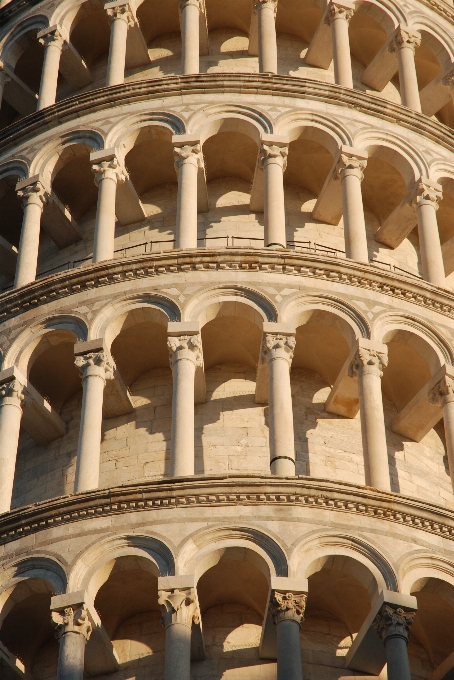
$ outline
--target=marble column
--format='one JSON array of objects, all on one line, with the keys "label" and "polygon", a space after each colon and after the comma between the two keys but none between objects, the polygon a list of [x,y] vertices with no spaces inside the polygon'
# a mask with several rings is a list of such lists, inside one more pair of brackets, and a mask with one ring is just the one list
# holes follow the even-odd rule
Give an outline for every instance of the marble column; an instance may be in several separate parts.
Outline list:
[{"label": "marble column", "polygon": [[429,403],[441,403],[443,414],[446,448],[449,469],[452,485],[454,490],[454,382],[453,378],[445,375],[442,379],[431,391],[428,396]]},{"label": "marble column", "polygon": [[254,10],[257,14],[258,28],[258,44],[259,72],[277,74],[277,44],[275,23],[277,8],[277,0],[255,0],[254,5]]},{"label": "marble column", "polygon": [[180,589],[175,588],[171,590],[160,590],[158,600],[162,613],[162,621],[165,628],[165,667],[164,680],[190,680],[191,640],[192,623],[199,623],[199,617],[194,588]]},{"label": "marble column", "polygon": [[439,207],[438,202],[442,196],[442,189],[440,185],[426,181],[421,181],[416,184],[415,191],[412,203],[416,211],[418,226],[422,275],[425,280],[437,286],[441,287],[445,286],[445,272],[436,213]]},{"label": "marble column", "polygon": [[203,9],[202,0],[180,0],[181,23],[182,41],[182,65],[181,70],[183,75],[199,73],[200,33],[200,13]]},{"label": "marble column", "polygon": [[373,622],[373,626],[385,645],[387,665],[387,676],[388,680],[411,680],[412,676],[410,670],[407,647],[410,634],[410,630],[415,614],[414,612],[407,612],[400,608],[393,608],[386,604],[384,604]]},{"label": "marble column", "polygon": [[39,43],[44,46],[44,56],[39,93],[38,99],[37,110],[40,110],[51,105],[55,104],[57,91],[59,69],[61,54],[62,50],[68,46],[57,27],[38,35]]},{"label": "marble column", "polygon": [[399,27],[396,30],[393,38],[389,45],[389,51],[396,54],[398,62],[401,100],[403,105],[416,111],[421,113],[421,107],[418,83],[415,64],[415,49],[420,45],[421,37],[419,33],[413,32],[407,28]]},{"label": "marble column", "polygon": [[95,263],[106,260],[113,259],[114,255],[116,209],[116,198],[117,182],[125,181],[126,175],[119,162],[116,156],[93,164],[94,180],[98,188],[98,195],[93,252],[93,262]]},{"label": "marble column", "polygon": [[261,144],[260,165],[264,171],[264,212],[265,234],[265,247],[278,247],[286,248],[286,234],[283,174],[287,166],[288,147],[271,144]]},{"label": "marble column", "polygon": [[75,481],[75,492],[84,491],[98,488],[99,482],[100,450],[101,445],[103,394],[106,380],[113,378],[114,364],[105,350],[82,352],[75,356],[75,363],[81,375],[83,391],[81,411],[81,417],[78,444]]},{"label": "marble column", "polygon": [[40,232],[41,218],[44,205],[47,198],[46,192],[40,181],[33,181],[27,185],[27,179],[23,182],[19,182],[16,187],[17,194],[22,199],[23,215],[22,226],[19,245],[14,287],[18,288],[35,280],[37,270]]},{"label": "marble column", "polygon": [[358,377],[361,429],[365,471],[365,485],[384,491],[390,491],[390,479],[381,386],[381,378],[383,374],[383,369],[388,364],[386,345],[381,345],[382,350],[360,346],[352,363],[349,372],[351,377]]},{"label": "marble column", "polygon": [[290,592],[286,593],[275,591],[272,596],[269,607],[273,622],[276,627],[277,643],[277,680],[303,680],[301,647],[300,638],[300,627],[304,618],[307,596],[300,593],[296,595]]},{"label": "marble column", "polygon": [[327,24],[331,26],[332,36],[334,72],[336,84],[353,89],[353,82],[351,60],[349,37],[349,23],[354,13],[353,10],[345,7],[341,4],[333,3],[330,4],[325,20]]},{"label": "marble column", "polygon": [[25,387],[17,378],[0,386],[0,514],[10,511],[13,489],[17,454],[22,414],[22,408],[25,395]]},{"label": "marble column", "polygon": [[197,196],[198,174],[200,168],[203,168],[204,164],[200,143],[193,145],[186,145],[179,147],[174,147],[174,163],[178,179],[178,191],[176,224],[175,245],[176,248],[197,248]]},{"label": "marble column", "polygon": [[369,263],[364,213],[361,186],[367,162],[367,158],[341,152],[336,168],[336,172],[341,181],[342,191],[344,233],[346,257],[359,262]]},{"label": "marble column", "polygon": [[263,340],[262,350],[263,358],[267,361],[269,381],[268,395],[269,411],[269,432],[270,466],[271,473],[280,476],[295,476],[295,455],[292,398],[291,394],[290,371],[296,342],[294,335],[289,335],[266,333]]},{"label": "marble column", "polygon": [[87,610],[83,606],[79,608],[68,607],[61,611],[53,611],[51,615],[56,628],[55,636],[59,642],[59,650],[57,676],[57,680],[84,680],[84,667],[85,647],[91,635],[92,629]]},{"label": "marble column", "polygon": [[11,78],[9,77],[4,69],[4,64],[0,60],[0,110],[3,99],[4,89],[7,83],[11,81]]},{"label": "marble column", "polygon": [[128,29],[134,25],[134,17],[128,4],[118,5],[112,8],[107,4],[105,6],[110,24],[110,41],[106,81],[106,86],[112,86],[124,83],[126,56],[127,39]]},{"label": "marble column", "polygon": [[200,335],[183,335],[175,337],[168,337],[169,356],[173,377],[172,419],[171,432],[171,447],[170,476],[187,476],[194,475],[194,402],[195,374],[196,368],[202,366],[202,345]]}]

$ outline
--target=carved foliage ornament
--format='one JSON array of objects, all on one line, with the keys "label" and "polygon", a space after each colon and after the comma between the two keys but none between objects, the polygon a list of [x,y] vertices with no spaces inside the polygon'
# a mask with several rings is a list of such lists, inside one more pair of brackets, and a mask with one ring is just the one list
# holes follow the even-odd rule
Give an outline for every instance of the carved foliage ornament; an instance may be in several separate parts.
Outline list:
[{"label": "carved foliage ornament", "polygon": [[177,172],[185,164],[191,164],[199,168],[204,168],[204,162],[200,144],[196,144],[194,145],[185,145],[181,147],[174,147],[173,151],[175,168]]},{"label": "carved foliage ornament", "polygon": [[254,13],[256,13],[262,9],[267,8],[271,9],[276,17],[277,9],[277,0],[254,0]]},{"label": "carved foliage ornament", "polygon": [[410,47],[414,52],[416,48],[420,46],[421,42],[421,36],[419,33],[410,31],[410,30],[399,27],[397,30],[388,47],[389,52],[394,53],[399,49],[406,47]]},{"label": "carved foliage ornament", "polygon": [[189,6],[193,6],[197,8],[201,13],[205,13],[205,4],[204,0],[180,0],[179,3],[179,8],[182,13],[184,9]]},{"label": "carved foliage ornament", "polygon": [[266,164],[271,163],[275,163],[279,164],[284,172],[287,166],[288,148],[287,146],[282,147],[275,145],[270,145],[262,144],[260,151],[260,167],[263,168]]},{"label": "carved foliage ornament", "polygon": [[108,19],[110,23],[115,20],[122,20],[126,22],[129,27],[133,27],[135,22],[133,14],[128,4],[124,4],[111,8],[107,9],[107,13]]},{"label": "carved foliage ornament", "polygon": [[367,160],[346,154],[341,153],[335,168],[334,175],[334,179],[341,178],[348,174],[357,176],[361,183],[364,176],[364,171],[367,165]]},{"label": "carved foliage ornament", "polygon": [[97,186],[99,186],[99,182],[105,179],[111,179],[117,182],[124,182],[128,177],[126,170],[121,166],[117,158],[113,157],[112,159],[104,160],[99,163],[91,165],[94,173],[94,180]]},{"label": "carved foliage ornament", "polygon": [[295,595],[291,592],[285,593],[276,592],[271,597],[269,610],[274,624],[276,625],[282,621],[287,620],[292,620],[300,625],[304,619],[304,615],[307,598],[307,594],[301,594]]},{"label": "carved foliage ornament", "polygon": [[47,194],[41,182],[37,181],[36,182],[29,184],[17,191],[17,195],[22,201],[22,206],[25,210],[26,206],[33,203],[38,205],[42,208],[47,199]]},{"label": "carved foliage ornament", "polygon": [[324,23],[330,26],[334,20],[338,19],[342,19],[348,22],[350,21],[354,14],[354,10],[340,5],[333,4],[329,7]]},{"label": "carved foliage ornament", "polygon": [[59,48],[60,50],[68,48],[68,43],[64,39],[58,29],[56,29],[47,33],[43,36],[39,38],[39,43],[46,48],[49,46],[54,46]]},{"label": "carved foliage ornament", "polygon": [[75,633],[83,635],[86,641],[89,640],[92,630],[92,626],[90,622],[87,610],[82,605],[78,608],[68,607],[61,611],[53,611],[51,615],[52,622],[56,625],[55,637],[58,639],[67,633]]},{"label": "carved foliage ornament", "polygon": [[112,360],[106,352],[102,351],[98,352],[92,352],[81,355],[75,357],[75,364],[78,369],[81,376],[83,378],[88,368],[95,366],[104,370],[104,375],[105,379],[109,379],[113,378],[114,364]]},{"label": "carved foliage ornament", "polygon": [[199,623],[200,620],[195,597],[194,589],[189,588],[187,589],[176,589],[167,591],[163,590],[159,591],[158,596],[158,602],[161,608],[162,614],[162,623],[165,628],[173,624],[177,623],[185,625],[190,629],[193,623]]},{"label": "carved foliage ornament", "polygon": [[278,358],[285,358],[290,364],[292,360],[296,343],[295,337],[291,335],[290,336],[278,334],[266,333],[263,341],[262,350],[262,357],[269,361]]},{"label": "carved foliage ornament", "polygon": [[178,360],[184,358],[191,360],[195,363],[196,366],[201,367],[203,363],[202,347],[202,343],[200,335],[184,335],[177,337],[169,337],[167,343],[169,352],[169,356],[171,367]]},{"label": "carved foliage ornament", "polygon": [[429,402],[433,404],[441,403],[443,405],[446,403],[454,400],[454,380],[448,376],[444,376],[441,381],[439,381],[435,387],[429,392],[428,397]]},{"label": "carved foliage ornament", "polygon": [[417,208],[419,205],[430,204],[436,211],[439,206],[438,202],[442,197],[442,191],[436,187],[423,181],[419,181],[414,187],[411,197],[411,203]]},{"label": "carved foliage ornament", "polygon": [[377,350],[360,347],[349,368],[349,377],[357,377],[360,370],[376,374],[381,378],[383,374],[383,368],[387,366],[388,362],[388,358],[386,354]]},{"label": "carved foliage ornament", "polygon": [[394,609],[387,605],[383,605],[379,613],[374,620],[372,626],[384,642],[388,639],[394,637],[402,638],[408,643],[410,635],[410,629],[414,619],[415,613],[405,611],[401,608]]},{"label": "carved foliage ornament", "polygon": [[8,398],[11,399],[16,399],[20,404],[24,401],[25,395],[25,388],[23,384],[16,379],[15,379],[7,383],[5,383],[0,386],[0,399]]}]

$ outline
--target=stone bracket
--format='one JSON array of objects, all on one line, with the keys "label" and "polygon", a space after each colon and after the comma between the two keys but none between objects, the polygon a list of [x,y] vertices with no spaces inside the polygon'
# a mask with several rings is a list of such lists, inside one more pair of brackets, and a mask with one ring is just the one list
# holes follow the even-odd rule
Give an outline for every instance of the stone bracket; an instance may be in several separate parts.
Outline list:
[{"label": "stone bracket", "polygon": [[354,418],[357,414],[359,410],[359,397],[357,377],[351,377],[349,371],[351,365],[358,351],[358,349],[362,347],[369,350],[375,350],[387,355],[387,346],[365,338],[359,338],[356,342],[341,370],[331,390],[325,403],[325,411],[329,413],[340,415],[349,418]]},{"label": "stone bracket", "polygon": [[[305,57],[305,63],[309,65],[324,69],[328,69],[333,59],[333,47],[331,26],[325,23],[333,3],[328,2],[326,8],[319,24],[310,44]],[[343,0],[339,2],[336,0],[335,5],[350,10],[355,11],[355,4],[349,0]]]},{"label": "stone bracket", "polygon": [[191,634],[191,661],[202,661],[206,659],[201,615],[197,597],[197,593],[194,575],[180,575],[176,576],[172,576],[158,577],[158,591],[163,590],[186,589],[192,588],[196,598],[199,623],[192,623]]},{"label": "stone bracket", "polygon": [[362,78],[362,83],[371,88],[381,92],[394,76],[398,69],[398,62],[396,53],[389,50],[389,46],[393,38],[390,39],[381,48],[369,64],[363,73]]},{"label": "stone bracket", "polygon": [[355,148],[344,145],[340,147],[317,200],[312,213],[312,217],[319,221],[334,225],[338,225],[343,214],[343,209],[342,188],[341,181],[337,174],[337,165],[342,155],[358,158],[362,160],[367,160],[367,155],[365,152]]},{"label": "stone bracket", "polygon": [[[260,144],[257,158],[255,171],[252,185],[250,203],[250,212],[264,212],[264,173],[263,168],[260,167]],[[261,140],[261,144],[272,145],[280,147],[286,147],[289,143],[288,136],[267,134],[262,134]]]},{"label": "stone bracket", "polygon": [[281,592],[290,592],[296,595],[307,594],[308,590],[308,579],[302,578],[276,577],[272,576],[271,579],[267,602],[267,608],[263,619],[261,638],[259,648],[259,658],[262,659],[276,660],[277,656],[277,641],[276,628],[270,615],[269,606],[271,599],[276,591]]},{"label": "stone bracket", "polygon": [[25,386],[28,398],[24,402],[21,426],[31,437],[38,444],[43,445],[48,444],[66,433],[66,425],[59,415],[52,407],[38,392],[31,384],[18,368],[14,367],[10,367],[0,373],[0,385],[16,379]]},{"label": "stone bracket", "polygon": [[[194,322],[169,322],[167,333],[169,337],[174,337],[184,335],[198,335],[201,331],[199,322]],[[202,349],[202,366],[196,366],[195,373],[194,398],[194,403],[197,404],[206,402],[206,386],[205,373],[203,359],[203,347]]]},{"label": "stone bracket", "polygon": [[443,82],[447,75],[453,71],[452,65],[449,70],[440,74],[433,80],[426,85],[420,92],[420,97],[422,113],[428,116],[432,116],[437,113],[440,109],[452,100],[452,93],[451,86]]},{"label": "stone bracket", "polygon": [[[261,348],[257,368],[256,380],[255,403],[266,404],[268,403],[268,391],[269,375],[268,362],[262,356]],[[263,322],[262,333],[262,341],[266,333],[271,333],[286,336],[294,336],[296,333],[296,328],[286,323]]]},{"label": "stone bracket", "polygon": [[374,620],[383,605],[385,604],[395,609],[401,607],[407,611],[415,612],[417,609],[417,602],[416,597],[387,590],[383,590],[378,593],[372,602],[371,609],[367,617],[359,631],[345,659],[345,667],[351,670],[367,673],[371,675],[379,676],[386,663],[386,658],[385,647],[381,639],[372,626]]},{"label": "stone bracket", "polygon": [[18,253],[16,248],[10,244],[7,240],[0,236],[0,270],[2,275],[10,279],[14,279],[16,270],[17,258]]},{"label": "stone bracket", "polygon": [[0,677],[4,680],[16,680],[20,679],[25,680],[32,680],[30,675],[26,670],[21,661],[14,655],[0,642]]},{"label": "stone bracket", "polygon": [[86,645],[85,652],[85,670],[89,676],[96,676],[114,672],[119,670],[119,660],[112,643],[104,628],[90,596],[87,591],[79,591],[79,592],[63,594],[52,597],[50,607],[51,611],[61,611],[68,607],[78,608],[82,606],[87,609],[92,629],[90,637]]},{"label": "stone bracket", "polygon": [[437,667],[429,677],[429,680],[454,680],[454,651]]},{"label": "stone bracket", "polygon": [[[197,183],[197,213],[204,213],[209,211],[209,203],[206,176],[206,171],[204,165],[198,168]],[[186,134],[182,135],[172,135],[172,143],[173,147],[179,148],[187,145],[192,146],[199,144],[201,145],[200,138],[194,136],[190,134]]]},{"label": "stone bracket", "polygon": [[36,111],[38,98],[37,94],[32,91],[22,80],[15,75],[13,69],[5,64],[2,69],[10,79],[4,90],[3,98],[22,116],[26,116]]},{"label": "stone bracket", "polygon": [[394,419],[392,425],[392,430],[398,434],[418,442],[430,431],[443,416],[443,409],[441,403],[430,403],[428,396],[431,391],[445,375],[454,380],[454,367],[447,365],[443,365],[437,372],[420,390],[413,398],[397,415]]}]

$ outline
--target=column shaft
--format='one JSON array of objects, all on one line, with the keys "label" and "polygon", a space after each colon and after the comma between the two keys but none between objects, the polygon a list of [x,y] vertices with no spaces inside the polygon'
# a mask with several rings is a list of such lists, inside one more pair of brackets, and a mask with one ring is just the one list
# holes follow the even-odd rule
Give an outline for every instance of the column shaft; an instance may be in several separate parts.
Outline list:
[{"label": "column shaft", "polygon": [[259,73],[277,73],[277,45],[275,21],[277,1],[269,0],[257,0],[255,7],[257,12],[258,28]]},{"label": "column shaft", "polygon": [[199,43],[199,33],[200,9],[198,0],[184,0],[180,3],[181,11],[182,49],[182,75],[199,73],[199,54],[200,50]]},{"label": "column shaft", "polygon": [[106,86],[112,86],[124,83],[126,56],[127,38],[128,28],[134,24],[133,17],[128,5],[123,5],[112,9],[107,10],[109,19],[111,23],[110,42],[106,81]]},{"label": "column shaft", "polygon": [[174,163],[178,178],[178,191],[176,224],[175,243],[175,248],[197,248],[197,195],[198,175],[199,169],[203,167],[203,158],[200,144],[174,147]]},{"label": "column shaft", "polygon": [[261,158],[260,162],[264,170],[264,200],[265,246],[286,247],[285,201],[284,196],[283,174],[286,168],[288,148],[274,145],[267,145],[263,144],[261,150]]},{"label": "column shaft", "polygon": [[341,178],[343,209],[344,233],[346,257],[360,262],[369,263],[367,242],[361,186],[364,171],[367,161],[363,158],[352,157],[341,153],[336,169]]},{"label": "column shaft", "polygon": [[96,263],[114,258],[115,238],[116,200],[117,182],[125,180],[125,175],[116,158],[92,165],[95,176],[95,182],[98,187],[98,197],[94,239],[93,252],[93,262]]},{"label": "column shaft", "polygon": [[442,288],[445,284],[445,276],[444,265],[440,241],[435,205],[428,202],[422,202],[417,208],[418,232],[420,245],[421,265],[423,278],[427,281]]},{"label": "column shaft", "polygon": [[23,386],[18,381],[14,380],[6,385],[0,387],[0,514],[10,510],[14,482],[15,470],[18,446],[22,413],[21,403],[23,399]]},{"label": "column shaft", "polygon": [[353,13],[352,11],[337,7],[333,4],[331,15],[331,24],[333,47],[333,55],[335,82],[344,87],[353,88],[353,84],[349,36],[349,21]]},{"label": "column shaft", "polygon": [[14,287],[18,288],[35,280],[37,271],[41,218],[43,207],[45,200],[45,193],[42,186],[39,182],[35,182],[18,191],[18,195],[22,198],[23,212],[23,219],[19,245]]},{"label": "column shaft", "polygon": [[165,645],[165,669],[164,680],[190,680],[191,633],[191,628],[184,624],[180,623],[174,623],[166,628]]},{"label": "column shaft", "polygon": [[407,642],[401,637],[389,637],[386,642],[387,676],[389,680],[412,680],[412,677],[410,669],[407,648]]},{"label": "column shaft", "polygon": [[302,662],[300,636],[300,627],[298,623],[292,620],[288,619],[279,622],[276,627],[277,641],[277,680],[303,680]]},{"label": "column shaft", "polygon": [[57,676],[57,680],[84,680],[84,661],[86,640],[83,635],[76,632],[68,632],[60,638],[60,643]]},{"label": "column shaft", "polygon": [[443,412],[444,426],[446,446],[446,450],[452,485],[454,490],[454,399],[451,395],[451,399],[444,399]]},{"label": "column shaft", "polygon": [[402,104],[416,111],[421,112],[421,107],[414,55],[416,47],[420,46],[421,37],[419,33],[413,33],[402,27],[397,28],[394,37],[389,46],[389,50],[396,53],[398,64],[400,87],[400,91]]},{"label": "column shaft", "polygon": [[37,109],[40,110],[51,105],[55,104],[57,91],[59,68],[62,48],[64,42],[62,37],[56,29],[42,37],[40,41],[44,46],[44,57],[41,78]]}]

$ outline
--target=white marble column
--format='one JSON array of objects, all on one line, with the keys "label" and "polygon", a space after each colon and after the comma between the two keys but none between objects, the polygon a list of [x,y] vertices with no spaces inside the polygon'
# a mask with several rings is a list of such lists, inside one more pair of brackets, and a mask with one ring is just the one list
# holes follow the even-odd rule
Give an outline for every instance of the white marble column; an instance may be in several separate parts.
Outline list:
[{"label": "white marble column", "polygon": [[437,286],[441,287],[445,286],[445,273],[436,213],[439,207],[438,202],[442,196],[442,187],[438,184],[427,181],[421,181],[416,184],[414,197],[412,202],[417,216],[421,263],[422,275],[425,280]]},{"label": "white marble column", "polygon": [[106,260],[113,259],[114,255],[116,209],[116,199],[117,183],[125,181],[126,175],[117,158],[111,157],[92,164],[92,168],[94,173],[94,180],[98,188],[98,197],[93,250],[93,262],[95,263]]},{"label": "white marble column", "polygon": [[428,396],[429,403],[441,403],[443,414],[446,448],[446,452],[452,485],[454,491],[454,380],[446,374],[442,379],[431,391]]},{"label": "white marble column", "polygon": [[62,50],[68,46],[57,27],[53,27],[52,29],[41,32],[38,36],[39,41],[44,47],[44,56],[39,93],[38,99],[37,110],[40,110],[51,105],[55,104],[57,91],[59,69],[61,54]]},{"label": "white marble column", "polygon": [[17,454],[22,414],[22,408],[25,395],[25,386],[19,381],[14,378],[11,382],[0,385],[0,514],[10,511],[14,480]]},{"label": "white marble column", "polygon": [[331,26],[332,36],[334,72],[336,84],[353,89],[353,84],[351,58],[349,36],[349,23],[354,13],[353,10],[346,7],[339,3],[331,2],[325,20],[327,24]]},{"label": "white marble column", "polygon": [[51,615],[56,628],[55,636],[59,642],[59,651],[57,675],[57,680],[84,680],[84,669],[85,647],[91,635],[92,629],[87,610],[83,606],[79,608],[67,607],[62,611],[53,611]]},{"label": "white marble column", "polygon": [[200,14],[203,10],[202,0],[180,0],[181,23],[182,41],[182,65],[181,70],[183,75],[199,73],[200,33]]},{"label": "white marble column", "polygon": [[364,213],[361,186],[367,162],[366,157],[341,153],[335,170],[341,181],[342,191],[344,233],[346,257],[359,262],[369,263]]},{"label": "white marble column", "polygon": [[259,72],[277,74],[277,43],[275,22],[277,9],[277,0],[255,0],[254,5],[254,10],[257,14],[258,30],[258,44]]},{"label": "white marble column", "polygon": [[384,604],[373,622],[373,627],[383,641],[386,650],[387,670],[387,676],[388,680],[411,680],[412,676],[410,670],[407,648],[410,633],[410,629],[414,619],[415,613],[406,611],[401,608],[393,608],[386,604]]},{"label": "white marble column", "polygon": [[4,69],[4,64],[0,60],[0,110],[2,103],[3,99],[4,89],[7,83],[11,81],[11,78],[9,77]]},{"label": "white marble column", "polygon": [[276,629],[277,639],[277,680],[303,680],[302,661],[300,635],[300,627],[304,618],[307,596],[300,593],[296,595],[290,592],[279,592],[275,591],[272,596],[269,608]]},{"label": "white marble column", "polygon": [[40,181],[33,181],[29,183],[25,180],[17,184],[16,189],[18,196],[22,199],[23,213],[23,219],[19,245],[14,287],[18,288],[35,280],[36,276],[38,260],[40,229],[42,212],[46,199],[46,192]]},{"label": "white marble column", "polygon": [[109,7],[109,2],[105,6],[110,24],[110,41],[106,81],[106,86],[112,86],[124,83],[126,56],[127,39],[128,29],[134,25],[134,18],[130,8],[129,4],[116,5],[115,7]]},{"label": "white marble column", "polygon": [[199,617],[194,588],[180,589],[175,588],[171,590],[159,590],[159,601],[162,613],[162,619],[165,630],[165,667],[164,680],[190,680],[191,640],[192,623],[198,623]]},{"label": "white marble column", "polygon": [[178,179],[178,191],[176,224],[175,245],[176,248],[197,248],[197,190],[199,169],[203,168],[204,162],[200,144],[192,144],[179,147],[174,146],[174,163]]},{"label": "white marble column", "polygon": [[98,488],[99,482],[100,451],[101,445],[103,397],[106,380],[113,378],[114,365],[106,350],[100,349],[93,351],[83,351],[75,345],[75,363],[81,375],[83,391],[75,479],[75,492],[84,491]]},{"label": "white marble column", "polygon": [[189,476],[194,474],[194,404],[195,374],[196,368],[202,366],[202,345],[200,335],[183,335],[168,338],[169,357],[173,375],[172,421],[171,432],[171,449],[170,476]]},{"label": "white marble column", "polygon": [[294,335],[290,335],[266,333],[263,340],[262,354],[267,363],[269,380],[268,392],[269,414],[269,431],[270,465],[271,473],[280,476],[295,476],[295,456],[292,399],[291,393],[290,372],[296,341]]},{"label": "white marble column", "polygon": [[403,105],[416,111],[421,113],[421,107],[418,83],[415,64],[415,49],[420,45],[421,37],[419,33],[409,30],[408,28],[398,27],[392,40],[389,45],[389,51],[396,54],[398,62],[401,100]]},{"label": "white marble column", "polygon": [[390,491],[390,480],[381,384],[383,369],[388,364],[386,345],[381,345],[377,348],[360,346],[350,367],[351,378],[357,375],[360,407],[361,430],[365,471],[365,482],[367,486],[386,491]]},{"label": "white marble column", "polygon": [[260,165],[264,171],[264,212],[265,234],[265,247],[279,247],[286,248],[286,234],[283,174],[287,166],[288,147],[262,143],[260,153]]}]

